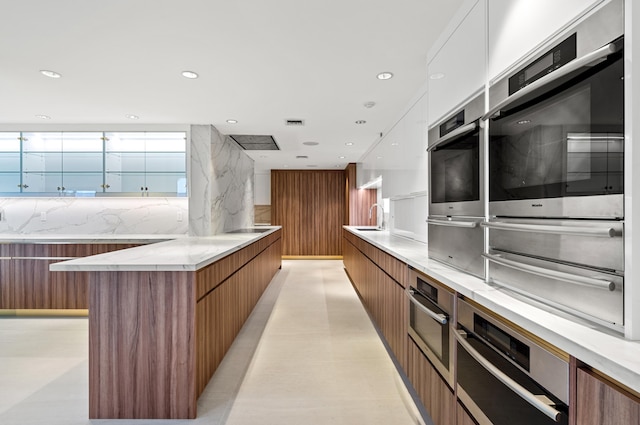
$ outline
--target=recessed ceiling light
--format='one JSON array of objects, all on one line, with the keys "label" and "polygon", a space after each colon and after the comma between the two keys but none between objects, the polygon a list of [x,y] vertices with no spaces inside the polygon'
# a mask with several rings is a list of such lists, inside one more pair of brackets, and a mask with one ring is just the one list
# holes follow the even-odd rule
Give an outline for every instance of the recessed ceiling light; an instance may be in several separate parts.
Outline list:
[{"label": "recessed ceiling light", "polygon": [[364,120],[358,120],[354,122],[357,124],[366,124],[366,121]]},{"label": "recessed ceiling light", "polygon": [[317,167],[317,165],[309,164],[311,165],[307,165],[307,167],[313,168]]},{"label": "recessed ceiling light", "polygon": [[284,168],[288,168],[289,166],[288,165],[284,165]]},{"label": "recessed ceiling light", "polygon": [[390,144],[392,145],[390,146],[398,146],[399,144],[400,143],[394,142]]},{"label": "recessed ceiling light", "polygon": [[266,158],[269,156],[265,155],[260,155],[260,158]]},{"label": "recessed ceiling light", "polygon": [[303,142],[303,145],[310,146],[316,146],[320,144],[318,142],[308,141],[307,142]]},{"label": "recessed ceiling light", "polygon": [[442,79],[446,76],[445,75],[444,73],[434,73],[429,76],[429,78],[432,80],[437,80]]},{"label": "recessed ceiling light", "polygon": [[196,72],[190,71],[182,71],[182,76],[189,79],[197,79],[199,76]]},{"label": "recessed ceiling light", "polygon": [[45,76],[56,79],[61,77],[61,74],[58,73],[54,71],[48,70],[40,70],[40,73]]},{"label": "recessed ceiling light", "polygon": [[127,118],[133,120],[137,120],[140,118],[136,115],[128,114],[124,116]]},{"label": "recessed ceiling light", "polygon": [[348,146],[353,146],[354,143],[352,142],[346,142],[345,145]]},{"label": "recessed ceiling light", "polygon": [[379,159],[383,159],[383,157],[382,156],[378,156],[375,158]]},{"label": "recessed ceiling light", "polygon": [[377,77],[380,80],[386,80],[390,79],[394,76],[393,73],[389,72],[382,72],[378,74]]},{"label": "recessed ceiling light", "polygon": [[296,159],[308,159],[308,156],[306,155],[298,155],[297,154]]},{"label": "recessed ceiling light", "polygon": [[50,116],[44,115],[36,115],[36,119],[37,118],[45,120],[50,120],[51,118]]},{"label": "recessed ceiling light", "polygon": [[344,159],[347,157],[343,156],[339,156],[339,159]]},{"label": "recessed ceiling light", "polygon": [[238,121],[234,119],[227,119],[226,122],[230,124],[234,124],[238,123]]},{"label": "recessed ceiling light", "polygon": [[531,123],[531,120],[525,119],[523,120],[521,120],[517,122],[517,124],[522,125],[526,124]]},{"label": "recessed ceiling light", "polygon": [[369,109],[374,107],[376,104],[376,103],[372,101],[368,101],[363,104],[364,107]]}]

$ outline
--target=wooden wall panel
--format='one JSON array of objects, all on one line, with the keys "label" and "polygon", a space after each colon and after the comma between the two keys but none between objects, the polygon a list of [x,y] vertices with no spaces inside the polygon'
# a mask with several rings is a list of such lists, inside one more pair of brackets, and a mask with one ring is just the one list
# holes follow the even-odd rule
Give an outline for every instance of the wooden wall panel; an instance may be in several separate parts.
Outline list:
[{"label": "wooden wall panel", "polygon": [[1,259],[4,257],[10,257],[10,245],[6,244],[0,244],[0,305],[0,309],[14,309],[13,287],[11,283],[11,261]]},{"label": "wooden wall panel", "polygon": [[156,419],[160,418],[191,419],[196,417],[195,361],[195,295],[194,272],[90,272],[89,349],[89,417],[93,419],[110,418],[115,419],[138,418]]},{"label": "wooden wall panel", "polygon": [[347,199],[346,208],[346,224],[354,226],[375,226],[377,223],[377,216],[379,209],[375,208],[372,212],[372,218],[369,220],[369,210],[372,205],[377,202],[377,189],[358,189],[356,181],[357,177],[356,172],[356,163],[350,163],[345,170],[346,180],[346,193]]},{"label": "wooden wall panel", "polygon": [[302,170],[272,170],[271,176],[272,216],[272,224],[283,226],[282,242],[283,246],[283,255],[299,256],[304,255],[342,255],[342,227],[345,223],[345,173],[341,170],[316,170],[312,171]]}]

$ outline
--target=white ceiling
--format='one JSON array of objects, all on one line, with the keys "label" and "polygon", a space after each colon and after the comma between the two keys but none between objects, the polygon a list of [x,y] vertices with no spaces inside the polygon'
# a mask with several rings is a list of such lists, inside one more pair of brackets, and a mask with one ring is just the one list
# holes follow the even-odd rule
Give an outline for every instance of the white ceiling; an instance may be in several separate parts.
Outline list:
[{"label": "white ceiling", "polygon": [[[3,22],[0,28],[0,124],[16,125],[18,130],[45,123],[35,115],[49,115],[48,126],[67,124],[133,124],[126,114],[140,116],[134,124],[212,124],[224,134],[273,134],[282,151],[250,152],[258,170],[289,167],[343,168],[349,162],[356,162],[393,122],[419,88],[425,84],[427,52],[463,0],[107,0],[0,0]],[[285,119],[305,119],[305,127],[284,127]],[[63,78],[51,79],[38,73],[44,69],[57,71]],[[378,81],[375,75],[384,71],[394,72],[393,80]],[[181,76],[183,70],[196,71],[201,77],[192,81]],[[362,105],[370,100],[377,104],[369,110]],[[303,146],[306,141],[319,142],[319,146]],[[309,155],[307,160],[295,159],[295,155]],[[226,119],[237,119],[237,124],[227,124]],[[367,120],[365,125],[356,125],[355,120]]]}]

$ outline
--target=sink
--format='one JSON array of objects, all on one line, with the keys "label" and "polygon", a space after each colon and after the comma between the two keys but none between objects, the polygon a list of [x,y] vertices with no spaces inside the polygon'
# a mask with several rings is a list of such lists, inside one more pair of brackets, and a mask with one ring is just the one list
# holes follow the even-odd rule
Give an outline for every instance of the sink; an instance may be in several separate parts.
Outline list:
[{"label": "sink", "polygon": [[382,229],[378,228],[374,228],[369,227],[365,228],[356,228],[356,230],[361,231],[382,231]]}]

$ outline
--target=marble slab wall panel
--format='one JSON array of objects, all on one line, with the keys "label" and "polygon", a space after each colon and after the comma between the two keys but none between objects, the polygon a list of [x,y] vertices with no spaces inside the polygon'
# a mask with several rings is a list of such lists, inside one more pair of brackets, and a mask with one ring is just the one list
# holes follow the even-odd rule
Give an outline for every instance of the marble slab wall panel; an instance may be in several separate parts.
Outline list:
[{"label": "marble slab wall panel", "polygon": [[254,222],[253,200],[254,196],[254,162],[234,141],[218,132],[215,127],[208,125],[192,125],[191,131],[190,190],[189,213],[190,235],[203,236],[213,235],[240,228],[253,226]]},{"label": "marble slab wall panel", "polygon": [[192,125],[190,133],[191,139],[190,144],[189,175],[188,182],[189,186],[188,191],[189,195],[189,234],[193,236],[206,236],[211,235],[211,182],[213,174],[213,166],[211,158],[213,127],[209,125]]},{"label": "marble slab wall panel", "polygon": [[40,234],[44,235],[59,234],[188,234],[188,198],[65,198],[60,198],[0,198],[0,234]]}]

